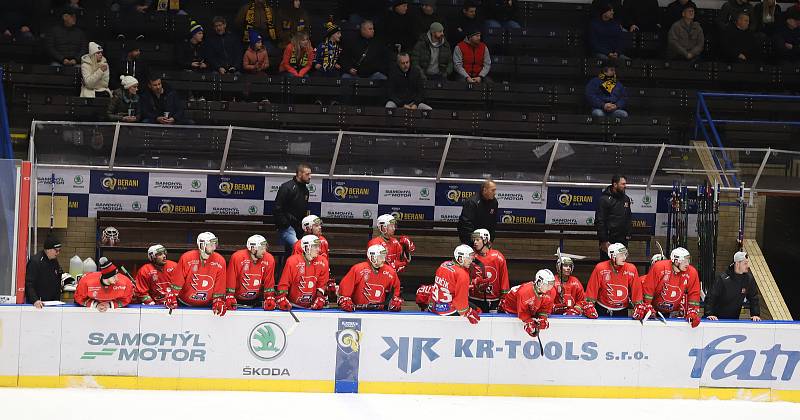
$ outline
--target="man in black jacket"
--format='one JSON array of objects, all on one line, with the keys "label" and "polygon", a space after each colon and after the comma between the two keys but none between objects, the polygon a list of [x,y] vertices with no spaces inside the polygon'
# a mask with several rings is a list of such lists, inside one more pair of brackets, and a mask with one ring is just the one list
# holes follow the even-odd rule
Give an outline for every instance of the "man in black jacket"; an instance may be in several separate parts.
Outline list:
[{"label": "man in black jacket", "polygon": [[418,109],[423,110],[430,110],[433,108],[422,102],[424,95],[424,80],[421,71],[417,68],[411,65],[411,60],[408,53],[399,53],[397,56],[397,65],[392,66],[387,86],[388,96],[388,100],[385,106],[387,108],[394,108],[401,107],[412,110]]},{"label": "man in black jacket", "polygon": [[77,19],[74,9],[69,8],[65,8],[62,14],[62,23],[53,27],[45,37],[45,47],[49,57],[55,65],[76,65],[80,62],[81,58],[88,50],[88,42],[84,31],[76,26]]},{"label": "man in black jacket", "polygon": [[43,302],[60,300],[61,290],[61,277],[63,272],[57,259],[63,244],[52,236],[48,236],[44,244],[43,250],[30,258],[27,264],[26,273],[25,288],[26,302],[31,304],[40,309],[44,307]]},{"label": "man in black jacket", "polygon": [[607,251],[610,243],[622,243],[627,247],[630,238],[631,224],[631,199],[625,194],[626,184],[626,178],[622,175],[617,174],[612,177],[612,184],[605,189],[597,205],[595,216],[595,224],[599,241],[601,260],[608,260]]},{"label": "man in black jacket", "polygon": [[243,52],[241,46],[239,37],[227,31],[227,23],[224,17],[218,16],[213,18],[213,32],[205,38],[206,53],[210,69],[221,74],[232,73],[236,73],[241,69]]},{"label": "man in black jacket", "polygon": [[728,319],[739,319],[744,299],[746,297],[750,307],[750,316],[752,321],[761,321],[760,314],[760,302],[757,285],[753,276],[749,269],[749,261],[748,256],[743,250],[734,254],[734,261],[725,272],[719,273],[710,291],[705,299],[705,315],[709,320]]},{"label": "man in black jacket", "polygon": [[311,179],[311,168],[308,164],[302,163],[297,166],[295,177],[280,186],[275,199],[273,213],[280,240],[287,246],[287,249],[291,249],[303,233],[301,225],[301,221],[307,214],[309,195],[308,185]]},{"label": "man in black jacket", "polygon": [[388,60],[388,54],[384,44],[375,38],[375,34],[374,23],[370,20],[365,20],[359,26],[359,33],[345,40],[344,46],[339,61],[344,71],[341,79],[368,78],[372,80],[387,80],[386,76]]},{"label": "man in black jacket", "polygon": [[194,124],[192,120],[186,117],[184,103],[177,93],[162,83],[160,76],[152,75],[149,79],[147,87],[141,95],[139,101],[139,112],[142,122],[146,123],[171,125],[174,124]]},{"label": "man in black jacket", "polygon": [[477,229],[488,229],[491,241],[495,241],[495,231],[497,219],[498,202],[495,197],[496,189],[496,184],[490,180],[486,180],[481,185],[480,193],[475,195],[464,201],[461,214],[458,223],[458,232],[461,243],[473,246],[472,233]]}]

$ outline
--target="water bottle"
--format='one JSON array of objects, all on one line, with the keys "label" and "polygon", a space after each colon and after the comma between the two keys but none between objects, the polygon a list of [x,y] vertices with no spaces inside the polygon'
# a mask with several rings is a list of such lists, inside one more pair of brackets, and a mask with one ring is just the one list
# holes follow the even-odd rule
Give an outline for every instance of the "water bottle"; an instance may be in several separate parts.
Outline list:
[{"label": "water bottle", "polygon": [[86,258],[83,262],[83,273],[87,273],[99,271],[97,270],[97,266],[96,264],[92,258]]},{"label": "water bottle", "polygon": [[84,267],[83,262],[78,255],[74,255],[69,261],[69,273],[73,278],[77,278],[84,273]]}]

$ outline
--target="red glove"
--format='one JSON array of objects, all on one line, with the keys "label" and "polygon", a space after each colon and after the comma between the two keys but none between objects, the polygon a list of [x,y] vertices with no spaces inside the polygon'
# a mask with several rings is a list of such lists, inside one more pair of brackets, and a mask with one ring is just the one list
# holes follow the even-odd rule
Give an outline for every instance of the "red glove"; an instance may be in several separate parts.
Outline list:
[{"label": "red glove", "polygon": [[390,302],[388,309],[388,311],[397,312],[398,312],[402,309],[403,299],[400,297],[393,297]]},{"label": "red glove", "polygon": [[597,319],[599,315],[595,307],[593,302],[585,301],[584,301],[581,306],[584,316],[585,316],[590,319]]},{"label": "red glove", "polygon": [[339,309],[340,309],[347,312],[353,312],[354,310],[354,305],[351,298],[346,296],[342,296],[338,298],[338,303]]},{"label": "red glove", "polygon": [[414,243],[409,237],[405,236],[400,236],[398,239],[403,249],[403,260],[411,262],[411,255],[415,252],[416,248]]},{"label": "red glove", "polygon": [[478,308],[469,308],[465,314],[464,315],[472,325],[477,324],[480,320],[480,316],[481,310]]},{"label": "red glove", "polygon": [[262,306],[263,310],[267,311],[271,311],[275,309],[276,307],[276,302],[274,296],[266,296],[264,299]]},{"label": "red glove", "polygon": [[171,310],[177,308],[178,304],[177,300],[177,296],[172,288],[173,287],[168,287],[166,293],[164,301],[165,308],[166,307]]},{"label": "red glove", "polygon": [[220,316],[224,316],[227,310],[225,299],[221,297],[218,297],[213,299],[212,308],[213,313]]},{"label": "red glove", "polygon": [[336,301],[337,291],[337,289],[335,281],[333,278],[330,278],[326,286],[326,294],[329,298],[329,301],[332,302]]},{"label": "red glove", "polygon": [[632,318],[636,320],[643,320],[648,314],[653,315],[654,311],[653,307],[647,303],[640,303],[635,306]]},{"label": "red glove", "polygon": [[700,318],[698,313],[696,309],[692,308],[687,312],[686,319],[686,320],[691,324],[692,328],[696,328],[700,323]]},{"label": "red glove", "polygon": [[225,296],[225,304],[226,310],[236,310],[237,308],[238,302],[234,295],[233,294],[229,294]]},{"label": "red glove", "polygon": [[425,310],[428,306],[430,298],[432,293],[433,285],[421,285],[416,292],[416,296],[415,300],[421,310]]},{"label": "red glove", "polygon": [[537,327],[538,324],[537,324],[536,320],[532,320],[524,324],[524,329],[526,333],[530,336],[534,338],[538,336],[539,330]]},{"label": "red glove", "polygon": [[573,316],[580,316],[582,313],[578,306],[571,306],[573,307],[569,307],[564,311],[564,315]]},{"label": "red glove", "polygon": [[314,310],[318,310],[322,309],[326,306],[327,302],[327,300],[324,296],[320,295],[318,295],[311,306],[310,309]]},{"label": "red glove", "polygon": [[292,307],[285,294],[280,294],[276,301],[277,308],[284,311],[289,311]]}]

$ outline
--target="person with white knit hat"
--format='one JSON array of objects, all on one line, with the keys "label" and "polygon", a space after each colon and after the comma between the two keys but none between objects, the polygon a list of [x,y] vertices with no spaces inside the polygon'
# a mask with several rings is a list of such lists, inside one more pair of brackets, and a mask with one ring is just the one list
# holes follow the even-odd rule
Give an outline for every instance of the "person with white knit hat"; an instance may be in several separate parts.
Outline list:
[{"label": "person with white knit hat", "polygon": [[82,84],[80,96],[85,97],[110,96],[111,92],[108,87],[110,76],[110,70],[106,59],[103,55],[103,50],[101,46],[94,42],[89,42],[89,53],[82,56],[81,61],[81,66]]},{"label": "person with white knit hat", "polygon": [[121,87],[113,91],[112,96],[107,108],[107,118],[112,121],[129,122],[135,122],[139,120],[138,109],[139,96],[138,94],[139,82],[134,76],[120,75]]}]

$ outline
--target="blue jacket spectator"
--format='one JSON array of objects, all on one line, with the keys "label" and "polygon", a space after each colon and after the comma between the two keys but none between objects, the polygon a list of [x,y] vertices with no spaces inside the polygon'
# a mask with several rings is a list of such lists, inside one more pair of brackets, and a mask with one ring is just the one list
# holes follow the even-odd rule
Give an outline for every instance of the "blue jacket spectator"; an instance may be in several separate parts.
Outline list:
[{"label": "blue jacket spectator", "polygon": [[592,53],[599,58],[604,59],[629,59],[624,54],[624,50],[630,45],[630,38],[629,34],[623,30],[619,22],[614,17],[614,9],[609,5],[604,5],[598,17],[592,20],[590,25],[589,40]]},{"label": "blue jacket spectator", "polygon": [[616,64],[610,61],[603,64],[600,74],[588,82],[585,93],[586,101],[592,109],[592,116],[598,117],[611,116],[618,118],[625,118],[629,115],[625,109],[627,104],[624,87],[617,79],[616,74]]},{"label": "blue jacket spectator", "polygon": [[206,53],[209,62],[209,66],[212,70],[217,71],[221,74],[238,72],[242,65],[242,54],[243,54],[239,37],[227,31],[227,23],[225,18],[217,16],[213,20],[213,32],[205,39]]}]

